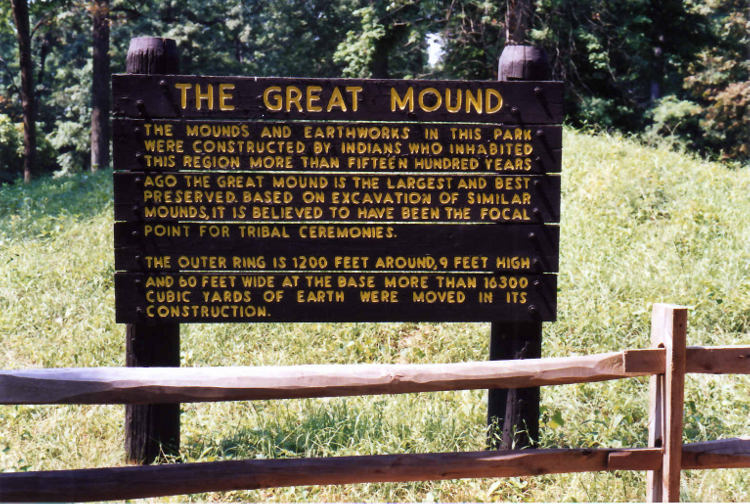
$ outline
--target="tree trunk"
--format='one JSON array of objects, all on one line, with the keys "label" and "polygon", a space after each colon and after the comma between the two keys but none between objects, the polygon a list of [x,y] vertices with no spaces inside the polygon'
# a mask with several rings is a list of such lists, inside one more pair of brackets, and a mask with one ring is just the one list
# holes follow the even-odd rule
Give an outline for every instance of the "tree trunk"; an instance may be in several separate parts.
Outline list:
[{"label": "tree trunk", "polygon": [[521,45],[527,43],[528,32],[531,26],[532,17],[534,9],[533,6],[533,0],[507,0],[506,25],[506,45]]},{"label": "tree trunk", "polygon": [[27,0],[11,0],[13,14],[16,27],[19,50],[19,63],[21,71],[21,93],[24,134],[24,182],[28,183],[31,178],[32,165],[34,165],[36,150],[35,109],[35,103],[32,62],[31,57],[31,43],[28,5]]},{"label": "tree trunk", "polygon": [[95,172],[102,167],[106,167],[109,163],[109,151],[110,129],[109,121],[110,95],[109,84],[110,76],[109,43],[109,0],[94,0],[92,6],[93,34],[93,68],[92,91],[91,142],[91,171]]},{"label": "tree trunk", "polygon": [[389,74],[388,67],[389,53],[392,43],[392,42],[387,36],[376,41],[375,48],[371,64],[371,74],[373,78],[388,78]]}]

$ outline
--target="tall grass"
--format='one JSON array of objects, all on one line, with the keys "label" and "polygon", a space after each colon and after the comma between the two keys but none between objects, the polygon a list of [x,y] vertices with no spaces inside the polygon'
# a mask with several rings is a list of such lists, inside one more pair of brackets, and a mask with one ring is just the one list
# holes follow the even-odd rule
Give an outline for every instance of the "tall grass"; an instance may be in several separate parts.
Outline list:
[{"label": "tall grass", "polygon": [[[648,148],[618,136],[593,136],[567,130],[564,138],[563,201],[558,322],[545,324],[544,355],[563,356],[648,346],[650,304],[659,301],[690,305],[688,343],[692,345],[750,344],[750,175],[747,169],[733,169],[663,149]],[[0,368],[87,366],[124,365],[124,327],[114,324],[111,171],[0,188]],[[486,392],[468,391],[381,397],[220,403],[183,405],[181,461],[478,450],[485,444]],[[487,359],[489,330],[488,324],[404,324],[227,324],[182,326],[182,366],[197,366],[380,362],[450,362]],[[645,499],[644,473],[616,472],[518,478],[291,488],[190,496],[194,501],[624,501]],[[0,406],[0,470],[15,471],[118,465],[123,461],[123,406]],[[590,447],[645,446],[647,437],[647,384],[642,379],[546,388],[542,392],[542,446]],[[689,376],[686,395],[685,442],[746,435],[750,428],[747,376]],[[750,500],[750,470],[684,472],[682,494],[683,500]]]}]

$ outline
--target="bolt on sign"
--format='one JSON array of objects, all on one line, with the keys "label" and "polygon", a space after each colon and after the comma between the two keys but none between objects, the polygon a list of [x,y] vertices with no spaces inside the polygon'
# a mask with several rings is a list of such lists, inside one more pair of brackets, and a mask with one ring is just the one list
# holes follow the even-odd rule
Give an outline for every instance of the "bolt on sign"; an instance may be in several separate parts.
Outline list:
[{"label": "bolt on sign", "polygon": [[560,82],[493,82],[266,78],[129,75],[113,76],[114,111],[116,317],[119,322],[354,321],[477,321],[554,320],[556,313],[556,273],[558,269],[562,90]]}]

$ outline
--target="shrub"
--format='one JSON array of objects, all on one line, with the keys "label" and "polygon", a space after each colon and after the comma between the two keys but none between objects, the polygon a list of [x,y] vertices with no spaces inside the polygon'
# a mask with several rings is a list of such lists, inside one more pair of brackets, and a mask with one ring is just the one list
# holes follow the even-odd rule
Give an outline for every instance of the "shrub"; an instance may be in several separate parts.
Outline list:
[{"label": "shrub", "polygon": [[[22,123],[14,123],[8,115],[0,114],[0,184],[12,182],[23,175],[23,154],[24,148]],[[36,161],[33,170],[33,174],[49,173],[55,170],[58,166],[55,160],[56,150],[47,139],[39,125],[37,125],[37,146]]]},{"label": "shrub", "polygon": [[672,94],[659,99],[654,107],[649,112],[649,117],[653,123],[645,129],[644,138],[650,145],[659,145],[665,142],[673,147],[691,147],[697,144],[701,136],[699,121],[700,119],[701,107],[692,101],[680,99]]},{"label": "shrub", "polygon": [[701,120],[701,125],[706,132],[706,142],[720,152],[722,159],[750,160],[750,81],[732,83],[711,97]]}]

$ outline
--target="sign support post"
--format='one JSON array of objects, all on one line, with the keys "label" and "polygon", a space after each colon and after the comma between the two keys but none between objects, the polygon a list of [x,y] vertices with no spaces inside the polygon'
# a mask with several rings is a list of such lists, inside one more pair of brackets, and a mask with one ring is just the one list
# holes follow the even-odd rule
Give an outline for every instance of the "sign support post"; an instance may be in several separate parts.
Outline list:
[{"label": "sign support post", "polygon": [[[540,388],[536,387],[521,389],[488,389],[488,396],[488,443],[491,449],[509,449],[531,447],[537,442],[539,434]],[[541,321],[525,322],[504,322],[496,321],[491,324],[490,345],[490,360],[528,359],[541,357],[542,325]],[[507,45],[499,58],[498,80],[503,81],[546,80],[550,78],[549,66],[545,52],[532,46],[518,45]]]},{"label": "sign support post", "polygon": [[[164,454],[176,454],[179,448],[180,434],[180,403],[164,404],[126,405],[125,446],[127,460],[134,463],[149,464]],[[179,323],[148,322],[126,324],[126,367],[180,367],[179,345]],[[178,72],[178,56],[174,40],[151,37],[133,38],[128,51],[126,69],[129,74],[174,74]]]}]

